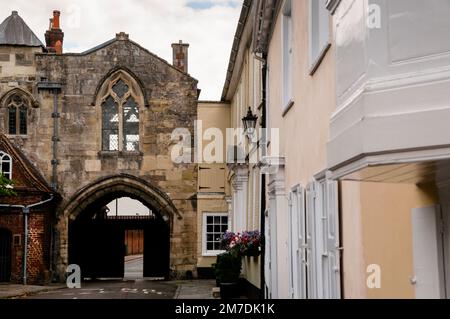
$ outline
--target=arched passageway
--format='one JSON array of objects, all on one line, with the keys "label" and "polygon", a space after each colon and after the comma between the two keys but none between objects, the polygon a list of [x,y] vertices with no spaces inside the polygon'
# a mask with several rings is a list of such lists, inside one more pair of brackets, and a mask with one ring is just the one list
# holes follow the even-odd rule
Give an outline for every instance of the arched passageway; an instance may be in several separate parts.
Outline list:
[{"label": "arched passageway", "polygon": [[[181,218],[167,195],[147,182],[132,176],[120,175],[100,180],[80,190],[68,204],[63,213],[67,220],[68,231],[67,264],[76,264],[80,266],[83,278],[124,278],[125,234],[126,230],[142,230],[144,234],[144,277],[161,278],[169,279],[170,271],[170,243],[171,231],[174,217]],[[107,205],[116,199],[126,197],[139,201],[153,212],[147,216],[132,217],[128,216],[107,216]]]}]

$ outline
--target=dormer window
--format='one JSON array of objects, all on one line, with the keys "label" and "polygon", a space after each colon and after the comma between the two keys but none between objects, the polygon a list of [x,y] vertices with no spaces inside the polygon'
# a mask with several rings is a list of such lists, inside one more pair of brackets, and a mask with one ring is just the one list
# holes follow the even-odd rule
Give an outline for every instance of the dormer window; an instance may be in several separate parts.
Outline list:
[{"label": "dormer window", "polygon": [[12,159],[10,155],[6,153],[2,152],[0,152],[0,171],[3,175],[5,177],[10,180],[12,179]]}]

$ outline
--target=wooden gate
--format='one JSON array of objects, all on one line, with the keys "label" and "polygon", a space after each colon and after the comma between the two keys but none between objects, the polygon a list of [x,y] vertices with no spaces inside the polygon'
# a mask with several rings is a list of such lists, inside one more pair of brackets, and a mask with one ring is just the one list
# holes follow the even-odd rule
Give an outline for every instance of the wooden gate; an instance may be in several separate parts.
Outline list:
[{"label": "wooden gate", "polygon": [[9,282],[11,278],[11,248],[12,236],[11,232],[5,229],[0,229],[0,282]]}]

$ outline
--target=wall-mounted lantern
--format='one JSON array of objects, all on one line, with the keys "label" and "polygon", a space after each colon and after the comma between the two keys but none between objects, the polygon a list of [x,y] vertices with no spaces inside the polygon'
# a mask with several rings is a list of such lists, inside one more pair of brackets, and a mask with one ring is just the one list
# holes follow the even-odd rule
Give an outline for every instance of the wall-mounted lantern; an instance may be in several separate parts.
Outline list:
[{"label": "wall-mounted lantern", "polygon": [[253,114],[251,107],[250,108],[249,106],[247,115],[243,118],[242,119],[244,127],[245,132],[248,138],[252,138],[255,132],[255,130],[258,118],[255,114]]}]

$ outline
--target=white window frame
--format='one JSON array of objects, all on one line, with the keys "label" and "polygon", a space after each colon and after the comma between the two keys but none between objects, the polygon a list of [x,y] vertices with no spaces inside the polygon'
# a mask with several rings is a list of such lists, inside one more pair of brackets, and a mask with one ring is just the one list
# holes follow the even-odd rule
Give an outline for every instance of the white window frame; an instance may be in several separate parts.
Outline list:
[{"label": "white window frame", "polygon": [[330,12],[327,8],[327,0],[309,0],[309,40],[309,53],[310,75],[313,75],[320,65],[327,52],[331,45],[330,40]]},{"label": "white window frame", "polygon": [[283,76],[282,74],[283,95],[282,93],[283,99],[282,103],[283,109],[283,115],[286,115],[287,113],[292,107],[294,103],[293,94],[293,34],[292,0],[285,0],[282,10],[282,65]]},{"label": "white window frame", "polygon": [[226,252],[223,250],[208,250],[207,247],[207,217],[227,217],[228,231],[230,227],[230,217],[228,213],[229,212],[218,212],[214,213],[210,212],[206,212],[204,213],[203,213],[202,234],[202,256],[207,257],[214,257],[220,254]]},{"label": "white window frame", "polygon": [[[0,170],[3,174],[4,176],[10,180],[12,180],[12,175],[13,167],[12,159],[11,155],[8,154],[2,151],[0,151]],[[8,172],[4,172],[3,169],[3,163],[6,163],[4,162],[9,163],[9,170]]]}]

